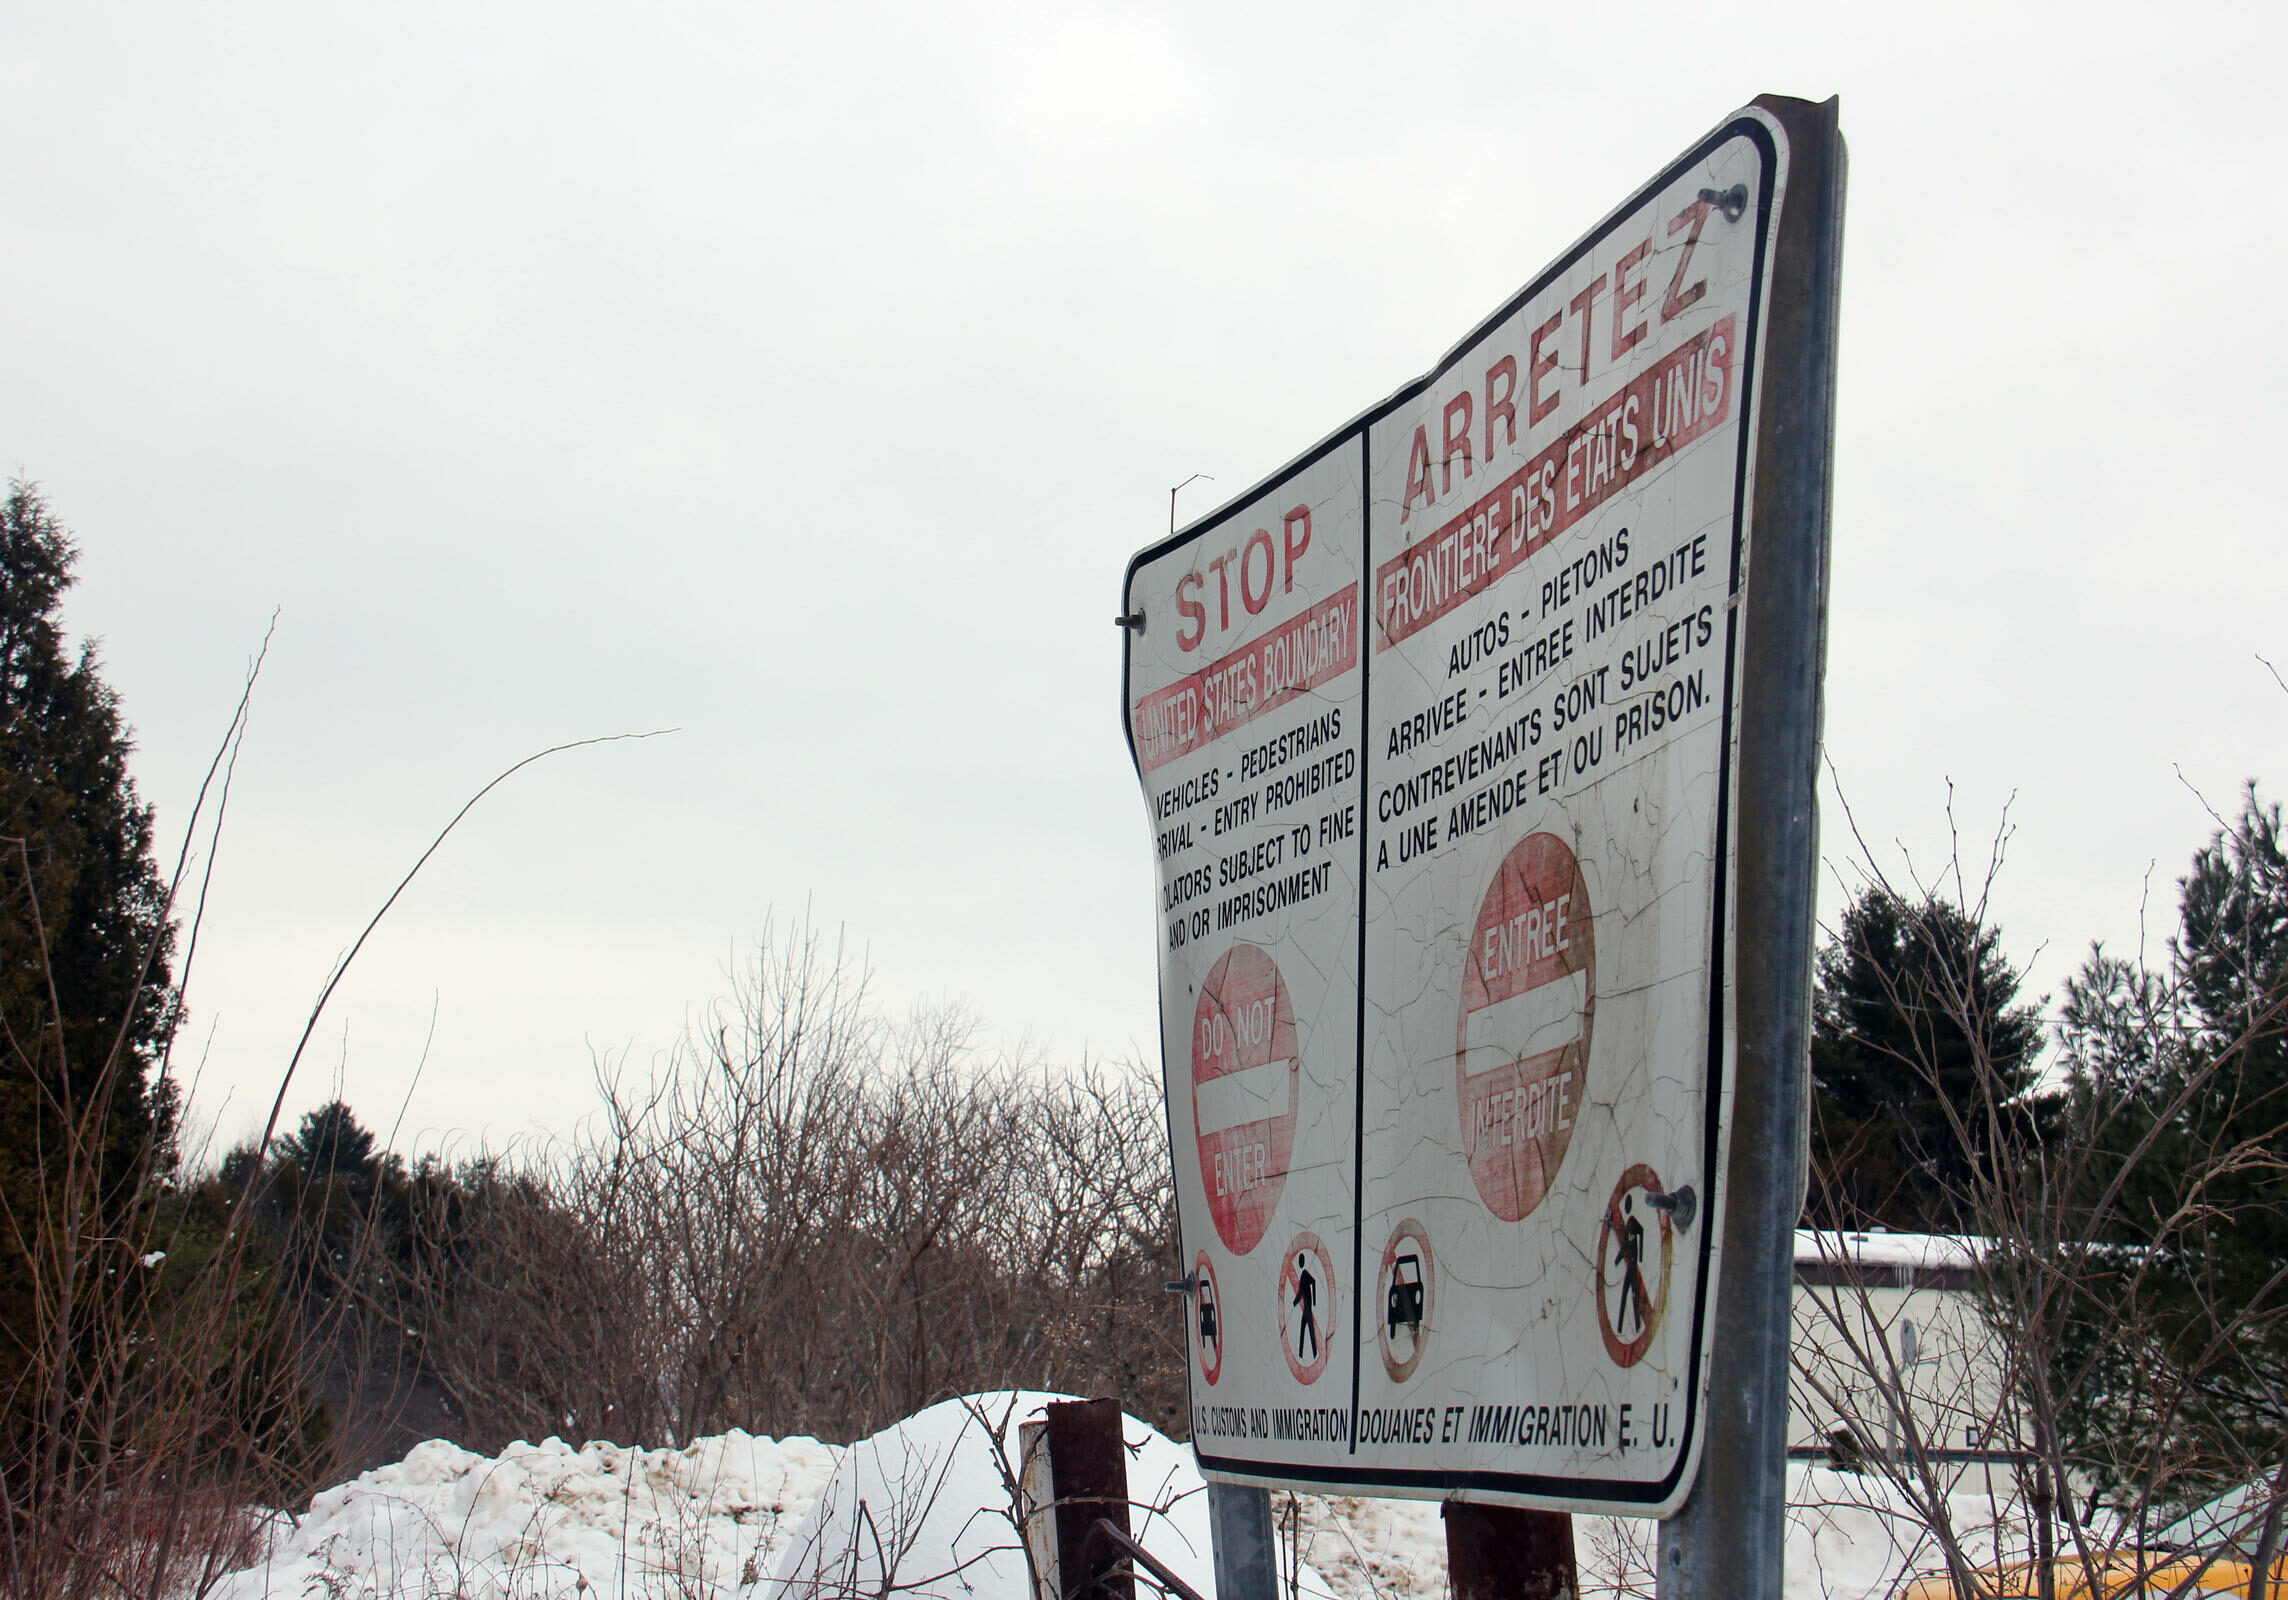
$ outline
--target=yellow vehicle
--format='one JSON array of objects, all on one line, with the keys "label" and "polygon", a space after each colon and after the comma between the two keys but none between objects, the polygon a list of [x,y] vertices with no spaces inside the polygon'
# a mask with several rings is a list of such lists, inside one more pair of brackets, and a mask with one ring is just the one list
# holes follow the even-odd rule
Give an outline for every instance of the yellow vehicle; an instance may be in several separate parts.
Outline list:
[{"label": "yellow vehicle", "polygon": [[[2095,1583],[2079,1559],[2061,1559],[2054,1563],[2056,1600],[2154,1600],[2181,1595],[2187,1600],[2247,1600],[2255,1569],[2248,1561],[2233,1555],[2205,1562],[2201,1558],[2148,1551],[2140,1562],[2135,1552],[2125,1552],[2100,1566]],[[2038,1600],[2043,1593],[2033,1564],[2013,1565],[2001,1569],[1981,1568],[1974,1573],[1982,1595],[1997,1600]],[[1945,1574],[1921,1577],[1902,1592],[1901,1600],[1958,1600],[1957,1590]],[[2275,1562],[2267,1600],[2288,1600],[2281,1586],[2288,1577],[2288,1557]]]},{"label": "yellow vehicle", "polygon": [[[2103,1556],[2094,1574],[2078,1559],[2060,1558],[2053,1563],[2055,1600],[2160,1600],[2166,1596],[2197,1600],[2249,1600],[2262,1515],[2270,1503],[2269,1491],[2261,1484],[2232,1489],[2150,1536],[2151,1542],[2142,1549],[2122,1549]],[[2040,1600],[2043,1592],[2035,1565],[2027,1563],[1975,1569],[1981,1600]],[[1957,1590],[1945,1573],[1923,1576],[1904,1590],[1899,1600],[1958,1600]],[[2265,1600],[2288,1600],[2288,1554],[2274,1559]]]}]

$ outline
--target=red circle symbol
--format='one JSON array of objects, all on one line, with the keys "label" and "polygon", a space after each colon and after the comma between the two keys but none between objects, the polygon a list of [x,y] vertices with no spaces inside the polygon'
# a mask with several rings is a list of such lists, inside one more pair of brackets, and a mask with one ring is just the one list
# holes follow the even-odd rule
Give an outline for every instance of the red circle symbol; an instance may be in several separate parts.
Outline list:
[{"label": "red circle symbol", "polygon": [[[1674,1234],[1669,1210],[1651,1202],[1666,1199],[1657,1172],[1641,1162],[1628,1168],[1614,1188],[1601,1223],[1597,1256],[1597,1292],[1601,1337],[1609,1357],[1623,1369],[1637,1364],[1647,1351],[1664,1315],[1674,1257]],[[1648,1245],[1648,1219],[1656,1219],[1658,1244],[1657,1253]]]},{"label": "red circle symbol", "polygon": [[1381,1303],[1377,1323],[1379,1352],[1392,1383],[1402,1383],[1411,1378],[1421,1363],[1429,1336],[1435,1325],[1436,1263],[1426,1228],[1415,1218],[1406,1218],[1394,1230],[1383,1251],[1378,1276]]},{"label": "red circle symbol", "polygon": [[1225,1312],[1213,1266],[1206,1252],[1201,1250],[1195,1262],[1193,1301],[1193,1337],[1203,1379],[1208,1386],[1214,1386],[1220,1377],[1225,1335],[1224,1320]]},{"label": "red circle symbol", "polygon": [[1202,1182],[1217,1231],[1227,1249],[1244,1256],[1261,1241],[1282,1190],[1291,1158],[1299,1091],[1295,1025],[1289,992],[1272,958],[1257,946],[1237,943],[1213,965],[1199,994],[1192,1036],[1192,1101]]},{"label": "red circle symbol", "polygon": [[1283,1350],[1295,1379],[1302,1384],[1312,1384],[1327,1368],[1336,1326],[1336,1288],[1332,1258],[1317,1234],[1305,1231],[1287,1247],[1278,1284],[1278,1318]]},{"label": "red circle symbol", "polygon": [[1565,1154],[1583,1102],[1595,1005],[1594,921],[1583,875],[1570,846],[1555,834],[1532,833],[1503,859],[1483,900],[1470,943],[1458,1022],[1457,1065],[1464,1150],[1481,1197],[1498,1218],[1520,1221],[1545,1199]]}]

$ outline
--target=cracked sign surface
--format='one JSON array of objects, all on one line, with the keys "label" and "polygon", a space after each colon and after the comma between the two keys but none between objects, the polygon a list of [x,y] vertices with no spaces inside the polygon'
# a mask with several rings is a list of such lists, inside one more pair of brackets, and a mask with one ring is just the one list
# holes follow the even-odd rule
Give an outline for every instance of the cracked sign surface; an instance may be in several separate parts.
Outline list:
[{"label": "cracked sign surface", "polygon": [[1125,712],[1157,847],[1164,1062],[1185,1255],[1212,1268],[1213,1290],[1193,1303],[1192,1433],[1208,1471],[1250,1481],[1661,1515],[1682,1501],[1699,1448],[1730,1068],[1733,805],[1750,482],[1766,263],[1785,187],[1785,136],[1752,109],[1713,132],[1413,384],[1276,476],[1130,564]]}]

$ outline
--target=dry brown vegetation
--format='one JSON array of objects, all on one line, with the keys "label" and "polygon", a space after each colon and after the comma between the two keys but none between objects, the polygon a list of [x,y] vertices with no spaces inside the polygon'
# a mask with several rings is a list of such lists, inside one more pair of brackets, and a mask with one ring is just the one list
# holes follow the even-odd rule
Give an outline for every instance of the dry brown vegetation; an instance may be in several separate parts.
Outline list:
[{"label": "dry brown vegetation", "polygon": [[[97,997],[98,1027],[62,998],[42,917],[43,882],[26,839],[0,839],[18,971],[0,997],[0,1057],[21,1129],[0,1195],[8,1312],[0,1348],[0,1594],[15,1600],[196,1595],[253,1554],[264,1513],[436,1433],[488,1451],[519,1435],[662,1445],[729,1428],[850,1439],[946,1396],[1024,1384],[1114,1395],[1164,1427],[1181,1427],[1182,1354],[1174,1304],[1162,1291],[1173,1212],[1157,1089],[1128,1070],[981,1057],[958,1008],[921,1009],[893,1024],[869,1000],[864,972],[806,923],[764,943],[734,993],[651,1072],[600,1071],[603,1110],[568,1139],[407,1167],[342,1118],[282,1139],[278,1122],[301,1055],[356,952],[469,809],[464,806],[402,880],[323,986],[257,1140],[206,1171],[178,1147],[166,1030],[100,1020],[179,1015],[199,937],[196,904],[171,978],[179,890],[199,892],[213,861],[248,702],[243,698],[193,814],[172,880],[152,883],[145,922],[110,954],[126,974]],[[124,1138],[120,1105],[154,1111]]]},{"label": "dry brown vegetation", "polygon": [[551,1434],[670,1444],[728,1428],[849,1440],[951,1395],[1022,1386],[1113,1395],[1166,1430],[1183,1421],[1180,1328],[1163,1286],[1171,1250],[1172,1200],[1158,1087],[1132,1071],[980,1057],[971,1021],[956,1008],[919,1009],[892,1025],[869,1004],[864,974],[815,929],[767,941],[734,992],[652,1073],[600,1072],[604,1111],[568,1140],[473,1158],[421,1192],[402,1261],[388,1278],[394,1314],[419,1331],[421,1359],[456,1407],[476,1448]]},{"label": "dry brown vegetation", "polygon": [[893,1023],[871,1005],[864,973],[818,931],[801,925],[762,946],[732,995],[647,1074],[607,1064],[598,1074],[602,1109],[568,1138],[407,1168],[354,1136],[347,1152],[285,1137],[241,1151],[195,1182],[158,1171],[135,1238],[85,1240],[99,1294],[76,1310],[41,1300],[70,1375],[49,1388],[69,1410],[18,1475],[39,1497],[15,1507],[6,1592],[22,1596],[195,1594],[252,1554],[256,1515],[438,1432],[479,1451],[552,1435],[656,1447],[730,1429],[854,1439],[945,1397],[1019,1386],[1113,1395],[1166,1430],[1183,1423],[1181,1327],[1164,1283],[1173,1215],[1158,1087],[1129,1069],[982,1057],[958,1008],[919,1009]]},{"label": "dry brown vegetation", "polygon": [[[1949,1334],[1957,1349],[1916,1342],[1887,1275],[1852,1272],[1846,1245],[1828,1287],[1799,1295],[1798,1403],[1838,1421],[1840,1451],[1932,1575],[1924,1592],[1969,1599],[2080,1594],[2080,1575],[2103,1572],[2125,1592],[2196,1595],[2212,1584],[2260,1600],[2288,1518],[2288,1264],[2288,875],[2277,812],[2250,793],[2180,883],[2184,909],[2163,963],[2094,953],[2067,986],[2055,1060],[2037,1089],[1992,1043],[2009,1032],[1961,946],[1891,970],[1889,1005],[1911,1020],[1897,1064],[1941,1093],[1956,1161],[1915,1178],[1970,1234],[1972,1327]],[[1907,907],[1951,906],[1953,921],[1983,928],[2000,842],[1984,876],[1874,886]],[[1814,1186],[1809,1217],[1841,1236],[1879,1223],[1840,1183]],[[2236,1486],[2244,1496],[2216,1525],[2162,1535],[2183,1513]],[[1940,1037],[1955,1040],[1962,1057],[1941,1065]]]}]

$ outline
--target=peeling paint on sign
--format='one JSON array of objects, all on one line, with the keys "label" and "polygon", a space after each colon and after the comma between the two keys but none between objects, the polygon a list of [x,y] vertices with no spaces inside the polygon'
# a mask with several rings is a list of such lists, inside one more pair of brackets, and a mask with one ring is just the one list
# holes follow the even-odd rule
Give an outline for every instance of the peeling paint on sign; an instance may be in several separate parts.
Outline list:
[{"label": "peeling paint on sign", "polygon": [[1767,259],[1785,185],[1785,140],[1773,118],[1749,109],[1712,133],[1414,383],[1257,488],[1131,563],[1124,711],[1159,855],[1159,971],[1179,1205],[1195,1300],[1212,1298],[1213,1339],[1194,1331],[1194,1439],[1210,1473],[1244,1481],[1659,1515],[1682,1499],[1699,1444],[1731,1053],[1732,823],[1749,479]]}]

